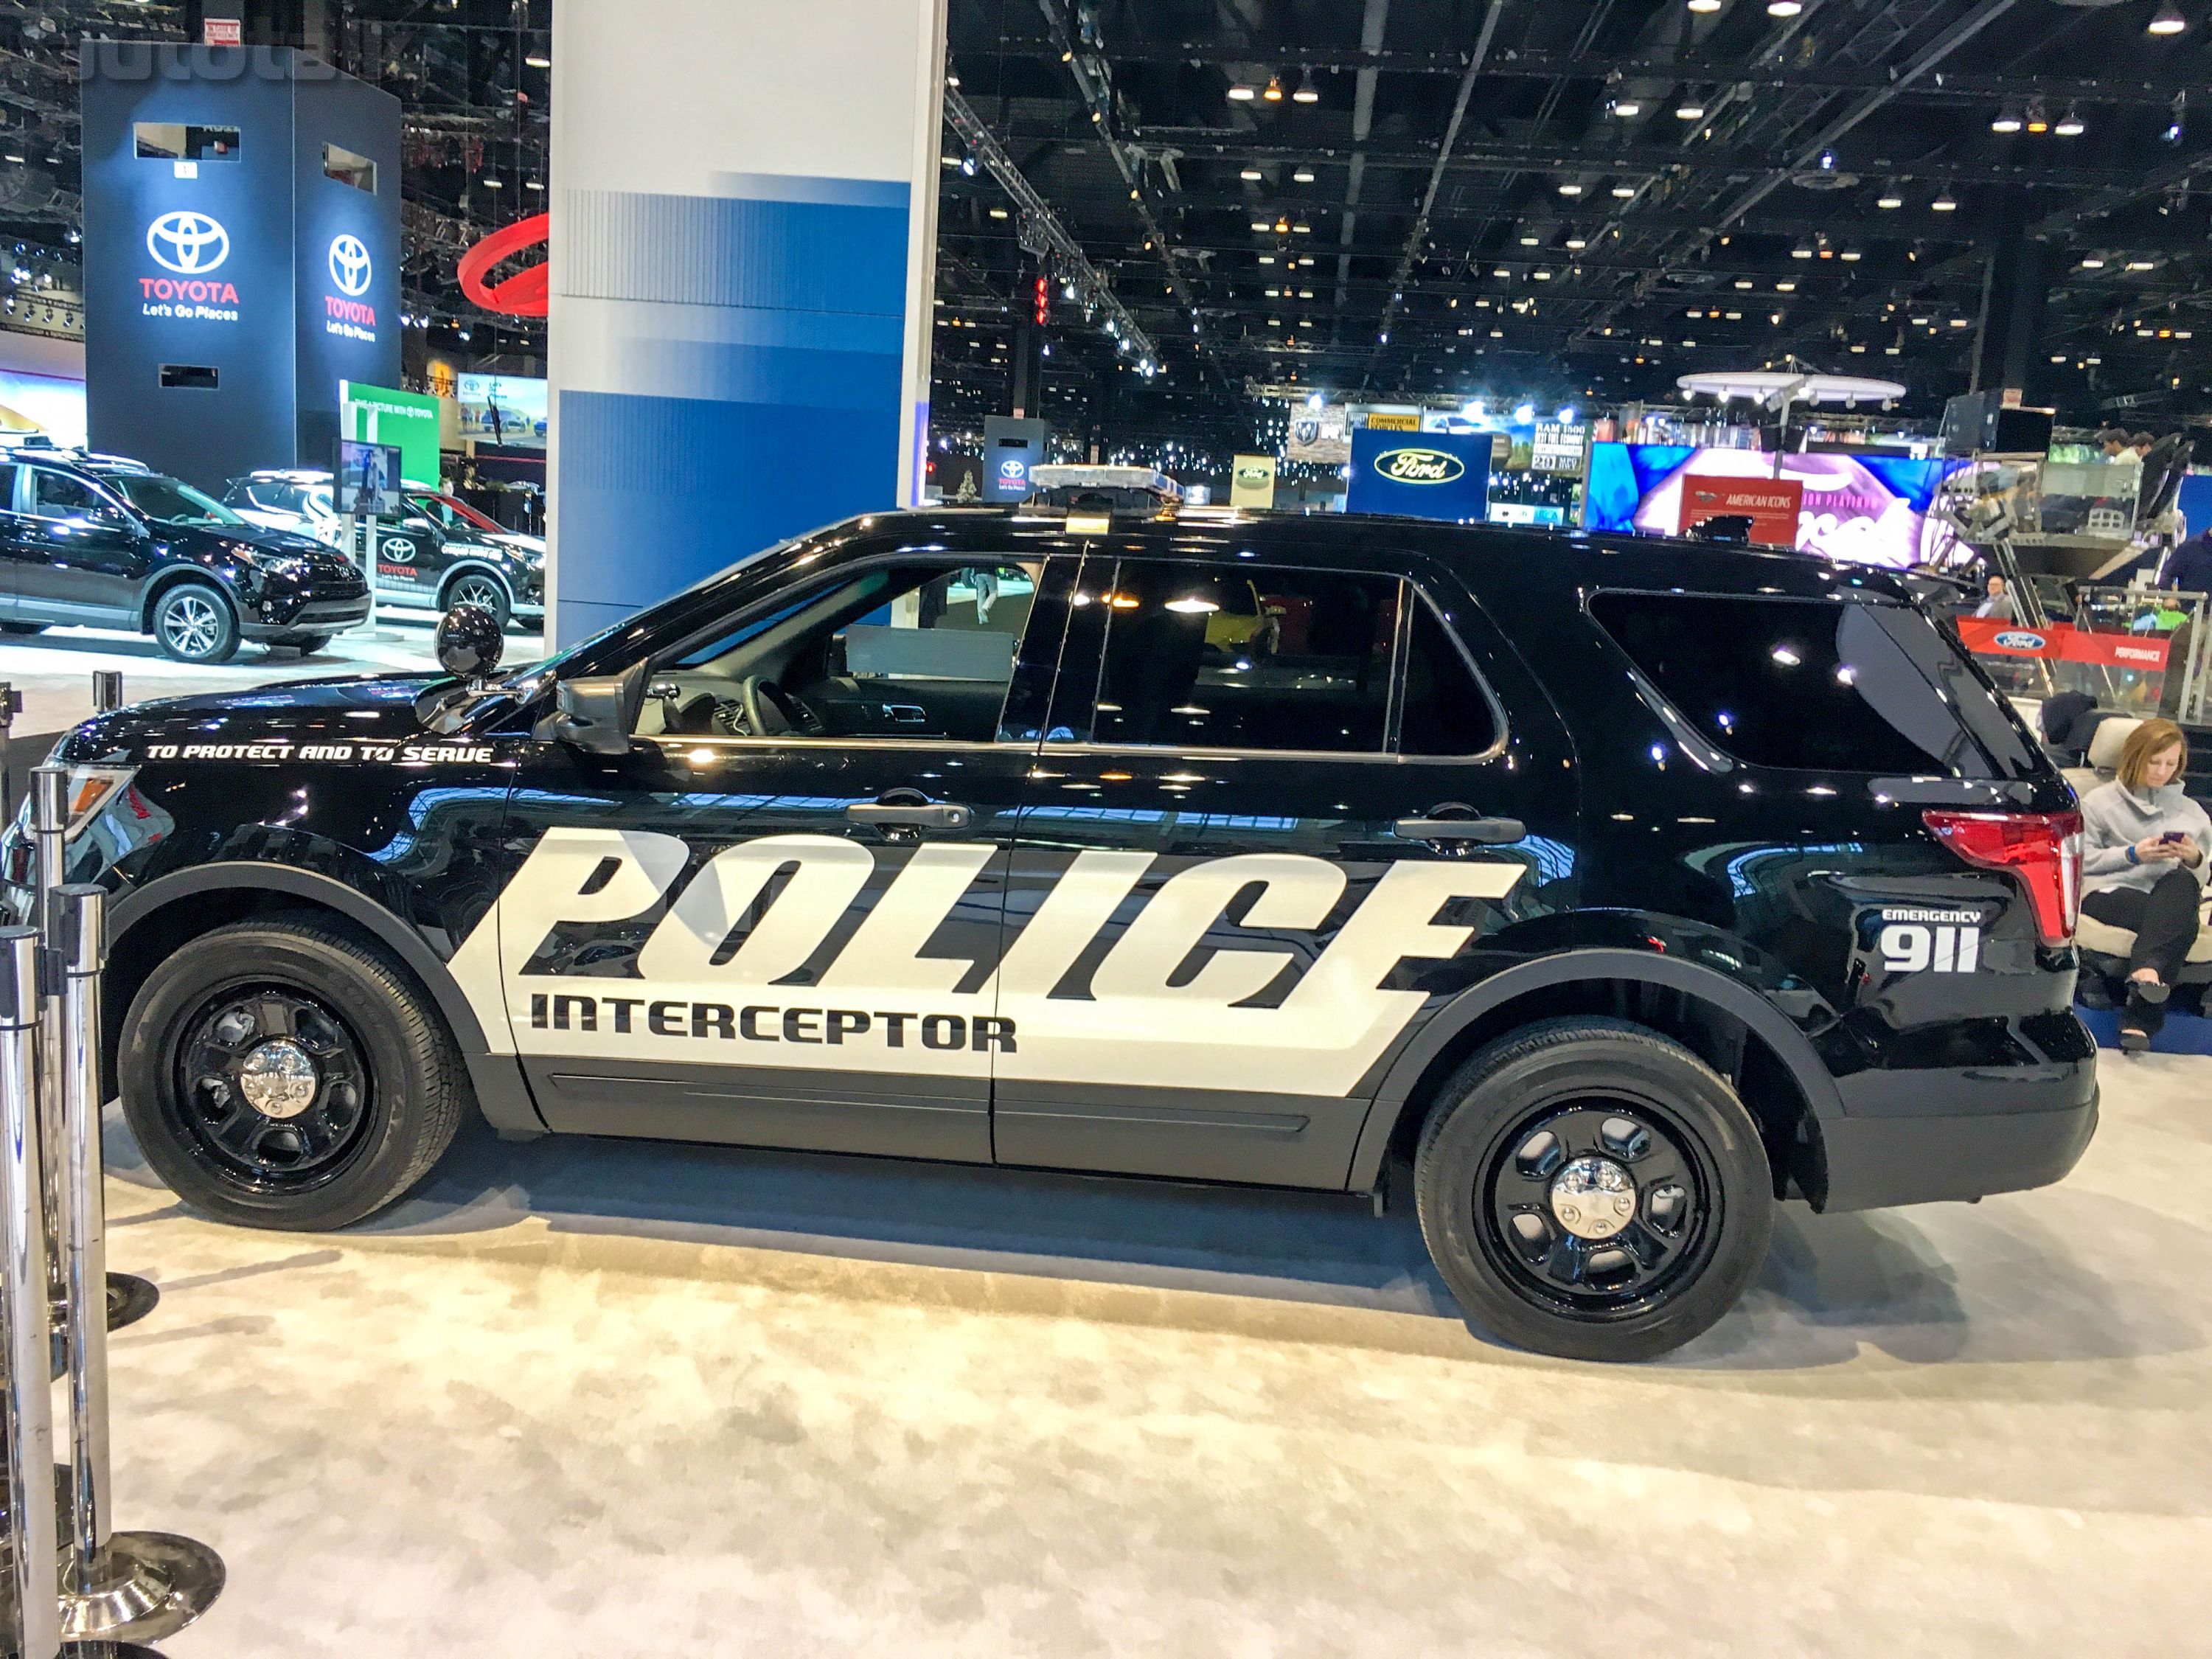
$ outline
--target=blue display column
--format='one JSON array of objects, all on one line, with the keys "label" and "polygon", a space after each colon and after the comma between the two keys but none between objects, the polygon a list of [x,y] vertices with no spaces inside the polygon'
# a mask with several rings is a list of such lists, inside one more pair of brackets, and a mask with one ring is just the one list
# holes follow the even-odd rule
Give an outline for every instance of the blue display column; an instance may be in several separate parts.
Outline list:
[{"label": "blue display column", "polygon": [[290,48],[207,48],[88,40],[82,47],[88,421],[94,447],[137,457],[210,489],[253,467],[332,465],[337,435],[339,380],[394,386],[399,375],[399,105],[396,99]]},{"label": "blue display column", "polygon": [[945,3],[937,0],[565,0],[554,9],[549,576],[556,642],[567,644],[779,539],[839,518],[916,500],[926,434]]}]

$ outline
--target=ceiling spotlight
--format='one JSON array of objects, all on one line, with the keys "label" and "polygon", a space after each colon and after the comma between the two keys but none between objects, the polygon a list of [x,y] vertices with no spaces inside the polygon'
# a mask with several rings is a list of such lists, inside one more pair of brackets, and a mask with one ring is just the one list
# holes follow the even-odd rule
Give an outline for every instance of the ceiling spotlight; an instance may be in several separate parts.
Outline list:
[{"label": "ceiling spotlight", "polygon": [[1802,13],[1804,8],[1802,0],[1769,0],[1766,9],[1769,15],[1777,18],[1787,18],[1795,16]]},{"label": "ceiling spotlight", "polygon": [[1796,291],[1797,285],[1794,280],[1785,279],[1776,283],[1777,292],[1788,294]]},{"label": "ceiling spotlight", "polygon": [[1717,12],[1722,9],[1723,0],[1687,0],[1688,9],[1692,13],[1707,14]]},{"label": "ceiling spotlight", "polygon": [[1292,100],[1303,104],[1318,103],[1320,95],[1313,82],[1310,70],[1307,70],[1303,74],[1299,86],[1292,94]]},{"label": "ceiling spotlight", "polygon": [[1559,193],[1564,196],[1572,197],[1580,195],[1584,190],[1584,185],[1577,182],[1568,182],[1559,185]]},{"label": "ceiling spotlight", "polygon": [[1686,120],[1699,120],[1705,118],[1706,112],[1702,101],[1693,98],[1686,98],[1675,108],[1674,114],[1678,118]]},{"label": "ceiling spotlight", "polygon": [[1263,219],[1251,222],[1250,228],[1254,232],[1266,233],[1271,228],[1271,222]]},{"label": "ceiling spotlight", "polygon": [[496,177],[488,177],[481,181],[485,188],[491,189],[497,189],[503,188],[503,181]]},{"label": "ceiling spotlight", "polygon": [[1262,178],[1262,173],[1258,168],[1247,167],[1242,170],[1240,176],[1245,182],[1260,182]]},{"label": "ceiling spotlight", "polygon": [[1582,250],[1587,246],[1587,239],[1580,235],[1570,235],[1566,240],[1565,246],[1569,250]]},{"label": "ceiling spotlight", "polygon": [[2021,131],[2023,125],[2021,115],[2016,107],[2008,102],[1990,121],[1990,131],[2002,134],[2012,134]]},{"label": "ceiling spotlight", "polygon": [[1754,284],[1750,279],[1736,279],[1733,284],[1736,289],[1747,291],[1753,288]]},{"label": "ceiling spotlight", "polygon": [[2126,263],[2125,270],[2130,272],[2143,272],[2154,269],[2154,262],[2148,260],[2132,260]]},{"label": "ceiling spotlight", "polygon": [[535,69],[544,70],[550,67],[550,58],[540,52],[532,52],[526,56],[525,62],[526,66]]},{"label": "ceiling spotlight", "polygon": [[1293,181],[1301,184],[1310,184],[1316,181],[1316,174],[1310,167],[1300,166],[1292,174]]},{"label": "ceiling spotlight", "polygon": [[2039,136],[2049,131],[2051,125],[2044,99],[2039,94],[2031,97],[2027,105],[2026,118],[2026,129],[2029,134]]},{"label": "ceiling spotlight", "polygon": [[1863,258],[1863,252],[1856,248],[1847,248],[1842,251],[1839,257],[1844,261],[1849,263],[1857,262]]},{"label": "ceiling spotlight", "polygon": [[1631,199],[1636,195],[1636,186],[1626,184],[1617,184],[1612,187],[1611,193],[1614,198],[1625,200]]},{"label": "ceiling spotlight", "polygon": [[1949,212],[1956,210],[1958,204],[1947,190],[1941,193],[1931,204],[1931,210],[1937,212]]},{"label": "ceiling spotlight", "polygon": [[2161,36],[2177,34],[2187,28],[2186,21],[2174,0],[2161,0],[2160,6],[2147,27],[2147,33]]},{"label": "ceiling spotlight", "polygon": [[1632,97],[1615,100],[1609,106],[1611,113],[1620,118],[1631,118],[1641,113],[1643,106],[1639,100]]},{"label": "ceiling spotlight", "polygon": [[2092,255],[2084,257],[2081,262],[2081,268],[2088,270],[2102,270],[2107,262],[2100,256]]},{"label": "ceiling spotlight", "polygon": [[1518,239],[1520,245],[1525,246],[1538,246],[1541,239],[1533,232],[1522,232]]},{"label": "ceiling spotlight", "polygon": [[1232,101],[1251,101],[1257,95],[1255,88],[1247,83],[1236,83],[1228,88],[1227,97]]},{"label": "ceiling spotlight", "polygon": [[1904,204],[1904,198],[1894,185],[1885,187],[1876,203],[1877,208],[1884,210],[1894,210],[1901,208]]},{"label": "ceiling spotlight", "polygon": [[1279,75],[1272,75],[1261,96],[1266,100],[1272,102],[1281,102],[1285,95]]},{"label": "ceiling spotlight", "polygon": [[2066,137],[2080,136],[2085,130],[2085,125],[2075,106],[2069,105],[2066,112],[2054,125],[2053,131],[2057,136]]},{"label": "ceiling spotlight", "polygon": [[1814,258],[1814,251],[1809,244],[1801,241],[1792,248],[1791,254],[1792,258],[1808,260]]}]

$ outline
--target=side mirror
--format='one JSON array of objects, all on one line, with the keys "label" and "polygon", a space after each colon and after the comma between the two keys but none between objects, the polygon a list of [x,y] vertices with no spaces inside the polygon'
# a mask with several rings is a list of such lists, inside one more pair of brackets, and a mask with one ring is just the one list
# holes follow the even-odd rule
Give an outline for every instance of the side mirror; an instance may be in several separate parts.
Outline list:
[{"label": "side mirror", "polygon": [[631,749],[629,692],[637,678],[635,672],[622,676],[561,680],[556,684],[556,709],[539,722],[534,734],[539,740],[561,743],[586,753],[612,757],[626,756]]},{"label": "side mirror", "polygon": [[443,671],[464,681],[475,681],[488,676],[497,669],[503,650],[504,633],[495,617],[483,607],[463,602],[442,616],[435,631],[434,653]]}]

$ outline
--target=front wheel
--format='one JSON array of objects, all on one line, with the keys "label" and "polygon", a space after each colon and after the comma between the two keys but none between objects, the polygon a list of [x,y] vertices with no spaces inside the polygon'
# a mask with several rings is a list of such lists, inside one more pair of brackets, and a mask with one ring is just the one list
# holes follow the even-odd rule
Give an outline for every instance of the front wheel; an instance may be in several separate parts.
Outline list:
[{"label": "front wheel", "polygon": [[449,611],[459,604],[475,605],[492,614],[502,633],[508,625],[512,613],[512,600],[505,584],[495,576],[478,571],[465,571],[448,586],[441,609]]},{"label": "front wheel", "polygon": [[327,1231],[357,1222],[398,1200],[428,1172],[454,1137],[466,1094],[462,1060],[433,1006],[396,965],[374,947],[312,917],[251,920],[217,928],[163,960],[135,997],[118,1043],[118,1077],[125,1115],[150,1167],[185,1203],[232,1224],[291,1231]]},{"label": "front wheel", "polygon": [[291,642],[300,656],[303,658],[313,655],[324,650],[329,646],[333,636],[328,634],[307,635]]},{"label": "front wheel", "polygon": [[170,658],[185,662],[217,664],[228,661],[237,652],[240,637],[239,621],[225,596],[215,587],[198,581],[182,582],[166,590],[155,605],[151,628],[159,647]]},{"label": "front wheel", "polygon": [[1545,1021],[1493,1042],[1468,1060],[1444,1085],[1423,1132],[1414,1168],[1420,1226],[1437,1268],[1473,1320],[1516,1345],[1565,1358],[1639,1361],[1668,1352],[1709,1329],[1734,1305],[1764,1261],[1773,1224],[1771,1177],[1757,1125],[1728,1083],[1683,1045],[1626,1021],[1587,1018]]}]

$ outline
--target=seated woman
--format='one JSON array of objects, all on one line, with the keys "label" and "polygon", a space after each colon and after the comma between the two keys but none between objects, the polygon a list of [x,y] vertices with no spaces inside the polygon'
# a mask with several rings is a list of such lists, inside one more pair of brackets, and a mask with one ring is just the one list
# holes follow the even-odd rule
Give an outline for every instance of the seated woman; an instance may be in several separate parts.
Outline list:
[{"label": "seated woman", "polygon": [[2089,791],[2081,801],[2085,828],[2082,908],[2100,921],[2134,933],[2120,1041],[2126,1052],[2144,1052],[2161,1026],[2169,991],[2198,933],[2208,851],[2212,849],[2212,823],[2201,805],[2185,793],[2180,781],[2188,758],[2185,734],[2172,721],[2156,718],[2144,721],[2125,741],[2114,780]]}]

